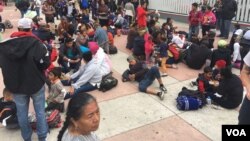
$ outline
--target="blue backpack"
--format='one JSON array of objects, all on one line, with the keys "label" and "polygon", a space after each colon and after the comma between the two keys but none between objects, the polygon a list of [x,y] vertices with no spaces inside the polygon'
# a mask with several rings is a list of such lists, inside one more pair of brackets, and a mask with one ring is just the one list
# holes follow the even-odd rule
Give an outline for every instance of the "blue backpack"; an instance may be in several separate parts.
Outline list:
[{"label": "blue backpack", "polygon": [[193,97],[187,96],[178,96],[176,100],[177,102],[177,108],[180,110],[188,111],[189,110],[198,110],[201,106],[202,108],[202,101],[199,99]]}]

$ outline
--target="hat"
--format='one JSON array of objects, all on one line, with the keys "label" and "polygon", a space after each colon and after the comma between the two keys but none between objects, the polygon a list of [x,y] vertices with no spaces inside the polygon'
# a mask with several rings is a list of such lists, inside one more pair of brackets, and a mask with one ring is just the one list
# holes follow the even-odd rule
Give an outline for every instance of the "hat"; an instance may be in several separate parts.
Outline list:
[{"label": "hat", "polygon": [[27,29],[31,28],[32,20],[28,18],[23,18],[19,20],[18,23],[18,28]]},{"label": "hat", "polygon": [[226,61],[222,60],[217,60],[219,61],[216,61],[215,65],[220,69],[227,67],[226,66]]},{"label": "hat", "polygon": [[37,15],[36,11],[32,11],[31,10],[27,11],[24,15],[24,18],[27,18],[32,19],[36,17]]},{"label": "hat", "polygon": [[237,29],[239,30],[236,30],[234,34],[237,35],[241,35],[243,32],[243,30],[241,29]]},{"label": "hat", "polygon": [[223,40],[219,40],[218,43],[218,47],[226,47],[228,45],[227,41]]},{"label": "hat", "polygon": [[96,54],[97,50],[98,52],[99,47],[97,43],[98,42],[90,42],[89,41],[88,46],[92,54]]},{"label": "hat", "polygon": [[130,55],[127,59],[128,62],[130,62],[136,59],[134,57],[133,55]]},{"label": "hat", "polygon": [[250,40],[250,30],[249,30],[244,34],[243,38],[247,40]]}]

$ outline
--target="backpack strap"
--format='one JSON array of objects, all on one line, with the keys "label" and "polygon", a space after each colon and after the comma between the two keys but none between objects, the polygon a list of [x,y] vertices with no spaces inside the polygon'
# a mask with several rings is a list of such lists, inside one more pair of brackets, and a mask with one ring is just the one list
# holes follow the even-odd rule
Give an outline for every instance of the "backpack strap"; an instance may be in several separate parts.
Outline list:
[{"label": "backpack strap", "polygon": [[4,108],[0,113],[0,118],[5,111],[10,111],[12,109],[10,108]]}]

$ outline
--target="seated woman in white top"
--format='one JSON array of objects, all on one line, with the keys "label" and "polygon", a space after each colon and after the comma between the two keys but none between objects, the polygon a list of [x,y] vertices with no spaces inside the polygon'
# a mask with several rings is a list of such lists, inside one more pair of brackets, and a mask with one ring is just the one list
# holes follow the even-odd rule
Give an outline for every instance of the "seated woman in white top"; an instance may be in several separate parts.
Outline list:
[{"label": "seated woman in white top", "polygon": [[67,110],[66,117],[64,124],[58,136],[58,141],[100,141],[100,139],[92,132],[97,130],[99,126],[100,118],[100,114],[98,105],[96,100],[94,97],[87,93],[81,93],[81,94],[74,96],[69,102]]},{"label": "seated woman in white top", "polygon": [[93,55],[93,59],[95,60],[97,67],[100,71],[102,76],[104,76],[110,73],[111,71],[112,65],[111,67],[111,62],[108,56],[104,51],[103,49],[98,46],[97,42],[90,42],[89,41],[88,46],[90,50]]}]

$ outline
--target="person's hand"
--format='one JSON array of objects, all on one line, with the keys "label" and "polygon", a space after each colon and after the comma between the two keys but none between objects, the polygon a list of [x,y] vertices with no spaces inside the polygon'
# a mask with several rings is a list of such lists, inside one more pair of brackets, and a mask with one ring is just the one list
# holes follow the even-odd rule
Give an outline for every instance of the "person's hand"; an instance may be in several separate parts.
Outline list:
[{"label": "person's hand", "polygon": [[71,63],[77,63],[81,60],[79,59],[75,59],[77,60],[71,60]]},{"label": "person's hand", "polygon": [[69,92],[72,96],[73,95],[75,90],[74,87],[70,87]]}]

